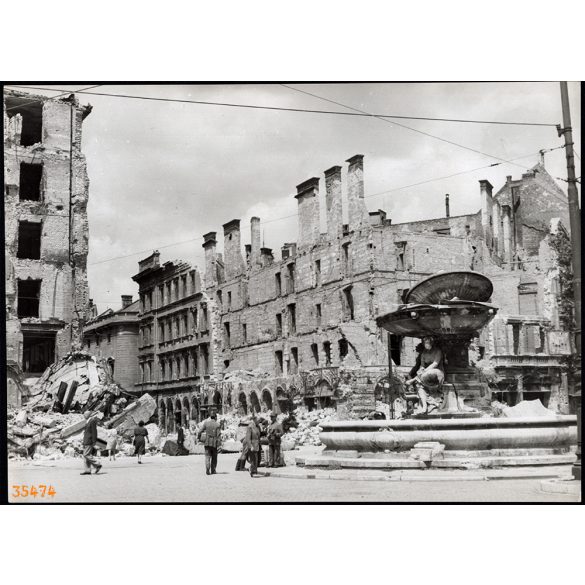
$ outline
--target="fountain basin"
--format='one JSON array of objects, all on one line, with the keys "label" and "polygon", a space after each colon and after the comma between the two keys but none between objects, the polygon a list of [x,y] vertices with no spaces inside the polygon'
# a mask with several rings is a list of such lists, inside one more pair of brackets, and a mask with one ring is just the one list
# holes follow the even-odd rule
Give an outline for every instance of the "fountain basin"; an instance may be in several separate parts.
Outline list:
[{"label": "fountain basin", "polygon": [[549,417],[511,418],[442,419],[433,420],[417,419],[378,421],[342,421],[323,423],[320,438],[327,450],[343,450],[374,453],[382,451],[403,451],[412,449],[419,442],[437,442],[443,444],[446,450],[481,450],[504,449],[569,448],[577,443],[577,421],[575,415],[558,415]]}]

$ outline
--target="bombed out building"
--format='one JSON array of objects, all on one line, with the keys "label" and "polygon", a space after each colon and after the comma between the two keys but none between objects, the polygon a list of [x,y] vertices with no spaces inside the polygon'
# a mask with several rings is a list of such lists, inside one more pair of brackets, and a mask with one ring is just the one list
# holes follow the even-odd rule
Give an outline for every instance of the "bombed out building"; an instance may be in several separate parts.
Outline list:
[{"label": "bombed out building", "polygon": [[23,378],[25,383],[40,375],[49,364],[73,348],[80,348],[82,323],[88,303],[86,265],[88,246],[87,202],[89,185],[85,158],[81,150],[81,134],[83,121],[91,110],[91,106],[81,106],[73,94],[67,97],[49,98],[4,89],[4,148],[6,328],[9,404],[19,404]]},{"label": "bombed out building", "polygon": [[[369,212],[365,204],[363,155],[355,155],[347,161],[347,169],[336,166],[297,185],[298,240],[283,245],[277,258],[273,250],[261,245],[261,219],[251,218],[249,245],[242,249],[241,223],[237,218],[223,225],[223,255],[217,251],[217,231],[204,235],[205,269],[200,280],[196,270],[180,263],[159,264],[158,252],[141,262],[135,279],[141,290],[141,328],[147,332],[138,356],[145,376],[136,388],[157,395],[159,418],[169,432],[177,418],[199,420],[210,406],[243,414],[256,410],[286,411],[295,402],[309,408],[335,406],[349,416],[359,416],[375,408],[375,395],[388,371],[388,350],[398,371],[406,373],[414,363],[416,340],[390,336],[376,326],[375,318],[402,305],[405,292],[422,279],[439,271],[474,270],[487,275],[494,283],[493,303],[501,308],[497,317],[476,341],[474,361],[491,364],[491,394],[478,396],[474,406],[486,406],[494,397],[513,404],[522,398],[539,397],[548,406],[561,411],[567,409],[567,392],[563,358],[572,351],[563,315],[565,298],[561,274],[568,237],[562,221],[568,214],[564,195],[540,164],[516,181],[510,179],[496,195],[489,181],[480,181],[481,209],[475,214],[451,216],[447,195],[445,217],[394,225],[383,210]],[[320,231],[319,189],[324,187],[326,232]],[[346,182],[348,223],[344,223],[342,181]]]}]

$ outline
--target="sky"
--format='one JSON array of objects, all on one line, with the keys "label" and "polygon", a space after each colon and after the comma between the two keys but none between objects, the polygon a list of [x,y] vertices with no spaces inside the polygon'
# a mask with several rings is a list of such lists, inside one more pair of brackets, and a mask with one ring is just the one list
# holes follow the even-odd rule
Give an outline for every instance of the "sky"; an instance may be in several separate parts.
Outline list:
[{"label": "sky", "polygon": [[[264,243],[279,259],[282,243],[297,241],[296,185],[311,177],[320,177],[320,198],[324,204],[324,170],[340,164],[345,175],[348,157],[363,153],[366,202],[369,210],[384,209],[394,223],[444,216],[444,195],[449,192],[451,216],[476,212],[480,206],[478,180],[489,179],[497,192],[510,174],[515,179],[539,161],[538,150],[562,145],[554,127],[495,125],[413,120],[383,121],[377,118],[263,110],[90,95],[92,91],[111,94],[352,112],[323,98],[370,113],[394,115],[558,124],[562,121],[559,83],[465,83],[308,84],[258,85],[104,85],[77,96],[81,103],[94,106],[84,123],[82,148],[86,156],[90,183],[88,211],[90,229],[88,271],[90,294],[100,311],[120,308],[120,295],[139,293],[131,277],[138,272],[138,261],[158,248],[162,261],[181,259],[203,268],[202,235],[210,231],[218,232],[218,252],[223,250],[223,223],[241,218],[242,246],[250,241],[249,217],[260,216]],[[576,152],[580,155],[580,84],[568,83]],[[567,177],[564,148],[545,154],[545,166],[553,177]],[[54,86],[71,92],[92,85]],[[58,91],[24,90],[53,97]],[[518,160],[474,171],[500,160]],[[304,95],[293,87],[320,97]],[[557,181],[565,193],[567,183]]]}]

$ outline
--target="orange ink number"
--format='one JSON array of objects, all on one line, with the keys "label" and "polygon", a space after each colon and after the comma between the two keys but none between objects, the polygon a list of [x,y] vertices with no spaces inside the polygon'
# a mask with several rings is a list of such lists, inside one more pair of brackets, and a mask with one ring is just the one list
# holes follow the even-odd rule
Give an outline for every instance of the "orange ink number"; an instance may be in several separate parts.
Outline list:
[{"label": "orange ink number", "polygon": [[52,485],[48,485],[42,484],[29,486],[26,484],[17,485],[12,485],[13,490],[12,495],[13,498],[27,497],[31,497],[35,498],[40,497],[42,498],[47,497],[53,497],[56,495],[56,491]]}]

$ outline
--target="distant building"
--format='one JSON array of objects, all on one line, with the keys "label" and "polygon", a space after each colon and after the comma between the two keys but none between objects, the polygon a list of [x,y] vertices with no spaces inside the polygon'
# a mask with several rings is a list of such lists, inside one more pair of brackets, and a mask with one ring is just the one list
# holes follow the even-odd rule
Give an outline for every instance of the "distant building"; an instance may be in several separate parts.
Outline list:
[{"label": "distant building", "polygon": [[[326,233],[320,233],[319,178],[315,177],[297,185],[299,241],[285,244],[277,261],[272,250],[261,246],[259,217],[251,220],[251,242],[242,254],[240,221],[235,219],[223,225],[224,255],[216,253],[216,232],[204,236],[205,272],[197,297],[179,296],[173,302],[179,317],[206,304],[206,376],[198,370],[193,377],[169,383],[169,357],[177,376],[176,351],[191,351],[202,333],[192,321],[184,325],[192,340],[161,341],[160,332],[140,354],[141,361],[151,360],[148,389],[156,390],[160,417],[167,421],[170,407],[184,418],[193,417],[193,400],[244,413],[254,410],[286,410],[294,400],[311,407],[338,405],[358,416],[375,408],[375,389],[388,372],[388,337],[376,327],[375,318],[401,305],[406,291],[420,280],[439,271],[474,270],[487,275],[494,283],[493,303],[501,308],[496,319],[482,332],[478,344],[479,357],[490,358],[502,380],[494,385],[495,397],[513,403],[522,398],[540,397],[551,408],[567,410],[563,359],[571,350],[568,333],[561,319],[563,297],[559,278],[560,248],[557,240],[568,237],[561,221],[549,219],[565,215],[566,205],[550,185],[552,180],[543,167],[538,170],[539,180],[548,186],[540,192],[535,185],[532,174],[515,183],[525,195],[515,202],[514,216],[504,194],[493,198],[491,183],[480,180],[481,210],[474,214],[451,216],[447,203],[445,217],[394,225],[383,210],[368,212],[364,200],[363,157],[359,154],[347,160],[346,183],[349,224],[342,223],[342,167],[336,166],[324,172]],[[171,315],[163,296],[171,281],[177,282],[192,268],[171,263],[158,266],[158,253],[140,263],[140,273],[134,277],[146,302],[141,318],[141,326],[156,328],[162,312]],[[390,336],[390,354],[399,371],[406,372],[414,362],[416,339]],[[529,234],[539,214],[530,208],[532,192],[547,210],[536,234]],[[477,397],[475,406],[487,406],[492,394]],[[512,230],[521,226],[525,247]],[[173,284],[167,296],[183,286]]]},{"label": "distant building", "polygon": [[82,123],[92,108],[80,105],[74,96],[50,98],[5,89],[3,102],[4,130],[6,325],[7,360],[24,378],[25,383],[31,383],[55,360],[81,344],[81,327],[88,305],[88,288],[86,270],[88,247],[88,225],[87,221],[88,181],[85,158],[81,150]]},{"label": "distant building", "polygon": [[84,350],[97,358],[104,360],[115,382],[128,392],[135,392],[137,384],[141,382],[138,360],[139,318],[139,301],[132,301],[132,295],[122,295],[122,308],[116,311],[110,309],[90,320],[83,328],[83,346]]}]

